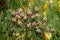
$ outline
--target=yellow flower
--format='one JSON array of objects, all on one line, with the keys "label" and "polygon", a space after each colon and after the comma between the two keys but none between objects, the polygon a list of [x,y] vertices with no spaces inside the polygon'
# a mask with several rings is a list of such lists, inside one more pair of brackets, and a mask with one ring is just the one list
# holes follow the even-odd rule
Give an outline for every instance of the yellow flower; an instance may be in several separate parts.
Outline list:
[{"label": "yellow flower", "polygon": [[49,40],[52,36],[53,35],[49,32],[44,32],[44,40]]},{"label": "yellow flower", "polygon": [[44,4],[43,6],[43,10],[48,8],[48,4]]}]

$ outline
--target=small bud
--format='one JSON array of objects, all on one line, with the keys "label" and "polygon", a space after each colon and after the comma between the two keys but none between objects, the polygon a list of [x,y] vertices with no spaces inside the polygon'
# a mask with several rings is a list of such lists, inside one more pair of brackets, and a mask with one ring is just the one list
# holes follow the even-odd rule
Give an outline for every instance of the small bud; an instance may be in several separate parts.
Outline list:
[{"label": "small bud", "polygon": [[24,16],[23,12],[19,14],[22,18]]},{"label": "small bud", "polygon": [[34,15],[37,17],[41,16],[37,13]]},{"label": "small bud", "polygon": [[43,20],[47,20],[47,17],[44,17]]},{"label": "small bud", "polygon": [[15,32],[14,31],[13,36],[15,36]]},{"label": "small bud", "polygon": [[18,11],[18,13],[21,13],[23,10],[21,7]]},{"label": "small bud", "polygon": [[46,23],[43,23],[43,25],[46,25]]},{"label": "small bud", "polygon": [[40,20],[37,24],[41,26],[42,24],[42,22]]},{"label": "small bud", "polygon": [[37,29],[36,32],[40,33],[42,31],[39,29]]},{"label": "small bud", "polygon": [[17,21],[16,18],[12,18],[12,21],[15,22]]},{"label": "small bud", "polygon": [[35,11],[38,12],[39,10],[39,8],[37,7],[35,7]]},{"label": "small bud", "polygon": [[35,21],[34,23],[33,21],[32,26],[36,26],[37,25]]},{"label": "small bud", "polygon": [[20,18],[20,19],[22,18],[18,15],[14,16],[18,19]]},{"label": "small bud", "polygon": [[52,32],[55,32],[55,29],[53,28],[52,27],[50,31]]},{"label": "small bud", "polygon": [[49,27],[47,26],[46,25],[46,30],[49,31]]},{"label": "small bud", "polygon": [[11,14],[14,16],[16,15],[16,12],[14,11],[13,10]]},{"label": "small bud", "polygon": [[31,15],[32,14],[31,10],[28,10],[27,13],[27,15]]},{"label": "small bud", "polygon": [[18,21],[18,25],[22,25],[22,22],[20,21]]},{"label": "small bud", "polygon": [[43,23],[46,23],[47,19],[47,17],[44,17],[43,19]]},{"label": "small bud", "polygon": [[28,26],[26,27],[30,27],[31,29],[31,23],[30,23],[26,25]]},{"label": "small bud", "polygon": [[32,15],[31,18],[33,19],[37,16],[34,15]]},{"label": "small bud", "polygon": [[24,18],[22,19],[27,20],[28,18],[28,16],[24,16]]}]

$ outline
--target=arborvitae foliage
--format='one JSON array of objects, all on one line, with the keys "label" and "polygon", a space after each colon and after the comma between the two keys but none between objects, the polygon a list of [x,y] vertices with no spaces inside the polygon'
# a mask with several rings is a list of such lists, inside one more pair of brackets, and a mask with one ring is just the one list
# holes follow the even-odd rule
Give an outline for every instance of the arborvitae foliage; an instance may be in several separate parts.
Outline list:
[{"label": "arborvitae foliage", "polygon": [[0,40],[60,40],[60,0],[0,0]]}]

